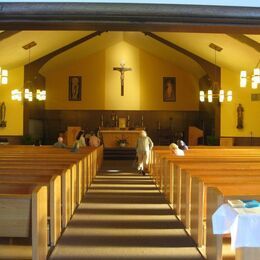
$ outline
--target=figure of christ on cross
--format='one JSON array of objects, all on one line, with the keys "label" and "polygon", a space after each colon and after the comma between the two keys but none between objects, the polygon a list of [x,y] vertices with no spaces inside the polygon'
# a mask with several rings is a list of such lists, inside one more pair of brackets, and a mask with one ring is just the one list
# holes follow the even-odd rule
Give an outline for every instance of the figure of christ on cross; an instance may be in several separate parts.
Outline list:
[{"label": "figure of christ on cross", "polygon": [[122,63],[121,62],[120,67],[115,67],[112,69],[120,72],[121,88],[121,96],[124,96],[124,73],[128,71],[129,71],[133,70],[130,68],[126,68],[124,63]]}]

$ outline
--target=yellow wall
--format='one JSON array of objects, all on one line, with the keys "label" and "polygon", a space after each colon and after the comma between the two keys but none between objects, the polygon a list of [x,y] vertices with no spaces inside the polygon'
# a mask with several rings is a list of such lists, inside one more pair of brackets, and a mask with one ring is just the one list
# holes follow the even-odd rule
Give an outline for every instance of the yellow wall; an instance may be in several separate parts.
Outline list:
[{"label": "yellow wall", "polygon": [[[199,110],[198,93],[198,81],[190,74],[179,69],[170,63],[145,52],[124,41],[122,41],[102,51],[78,60],[69,66],[60,67],[54,70],[45,72],[46,81],[47,99],[45,107],[47,109],[61,110],[90,109],[121,110],[169,110],[180,111]],[[162,77],[169,76],[176,77],[177,85],[177,102],[163,102],[162,87]],[[82,101],[68,101],[68,79],[69,75],[81,75],[83,80],[82,91]],[[120,96],[120,73],[117,71],[113,71],[113,67],[119,66],[121,61],[124,61],[126,67],[131,67],[132,71],[125,73],[125,97]]]},{"label": "yellow wall", "polygon": [[[240,88],[240,77],[239,72],[233,72],[226,69],[222,67],[221,74],[221,84],[223,89],[226,90],[231,89],[233,92],[233,100],[231,104],[226,102],[221,105],[221,136],[234,136],[247,137],[251,136],[251,132],[253,137],[260,137],[260,119],[259,121],[260,101],[251,101],[251,93],[259,93],[259,91],[251,89],[251,85],[250,82],[246,88]],[[244,129],[237,129],[237,105],[242,104],[244,111]]]},{"label": "yellow wall", "polygon": [[[140,67],[139,50],[133,46],[123,41],[114,45],[106,50],[106,69],[105,82],[106,86],[105,91],[105,109],[112,110],[136,110],[140,109]],[[113,71],[113,67],[118,67],[122,61],[126,67],[130,67],[133,71],[125,72],[124,80],[125,90],[124,96],[121,96],[120,77],[120,73],[117,71]]]},{"label": "yellow wall", "polygon": [[[140,108],[143,110],[168,110],[181,111],[198,110],[199,97],[198,92],[198,81],[192,75],[185,72],[172,65],[171,63],[167,62],[149,54],[143,51],[140,51],[140,58],[141,90],[141,99]],[[176,102],[163,102],[163,90],[162,92],[163,77],[176,77]]]},{"label": "yellow wall", "polygon": [[[46,83],[47,99],[45,105],[45,109],[72,109],[70,110],[78,109],[82,110],[87,109],[103,109],[105,105],[105,66],[104,62],[105,58],[105,53],[106,52],[102,51],[94,55],[91,55],[84,59],[81,59],[73,63],[72,65],[58,68],[54,70],[49,71],[46,75]],[[68,76],[82,76],[82,101],[68,101]]]},{"label": "yellow wall", "polygon": [[0,91],[0,103],[5,102],[6,106],[6,115],[7,127],[5,128],[0,128],[0,136],[7,135],[12,135],[14,136],[23,135],[23,104],[22,102],[14,101],[11,100],[11,91],[16,88],[22,89],[24,82],[24,67],[20,67],[15,69],[9,70],[9,81],[7,85],[4,85],[0,86],[1,90]]}]

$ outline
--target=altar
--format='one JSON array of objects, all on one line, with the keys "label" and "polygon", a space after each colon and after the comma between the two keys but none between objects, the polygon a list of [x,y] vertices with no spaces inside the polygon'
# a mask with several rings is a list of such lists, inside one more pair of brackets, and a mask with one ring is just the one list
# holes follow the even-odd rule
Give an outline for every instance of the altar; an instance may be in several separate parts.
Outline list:
[{"label": "altar", "polygon": [[140,134],[142,130],[122,130],[118,129],[105,130],[103,129],[99,131],[103,139],[103,142],[104,148],[113,148],[120,147],[119,142],[121,140],[126,140],[127,142],[125,146],[127,148],[136,148],[136,145],[138,137]]}]

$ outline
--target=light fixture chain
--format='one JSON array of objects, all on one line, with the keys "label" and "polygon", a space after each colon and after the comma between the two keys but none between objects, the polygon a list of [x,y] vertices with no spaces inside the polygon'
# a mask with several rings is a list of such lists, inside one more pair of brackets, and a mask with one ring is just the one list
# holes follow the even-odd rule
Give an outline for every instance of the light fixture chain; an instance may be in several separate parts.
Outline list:
[{"label": "light fixture chain", "polygon": [[260,63],[260,58],[256,66],[257,69]]}]

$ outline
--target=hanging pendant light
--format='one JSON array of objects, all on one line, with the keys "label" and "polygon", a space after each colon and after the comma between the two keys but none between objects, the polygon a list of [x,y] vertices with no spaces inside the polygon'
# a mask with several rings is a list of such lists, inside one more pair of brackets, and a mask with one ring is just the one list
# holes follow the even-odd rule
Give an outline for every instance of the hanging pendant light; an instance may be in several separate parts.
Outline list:
[{"label": "hanging pendant light", "polygon": [[253,70],[253,74],[248,76],[247,71],[244,70],[240,72],[240,86],[241,88],[245,88],[247,85],[248,80],[251,80],[251,88],[253,89],[257,89],[260,84],[260,58],[255,68]]},{"label": "hanging pendant light", "polygon": [[0,85],[7,85],[8,83],[8,70],[4,69],[0,67]]},{"label": "hanging pendant light", "polygon": [[[205,102],[206,98],[210,104],[211,103],[213,102],[213,99],[219,99],[217,100],[221,103],[225,101],[230,102],[232,101],[232,91],[228,89],[227,93],[222,89],[221,88],[218,92],[219,87],[219,83],[217,80],[217,70],[215,70],[215,78],[211,85],[210,89],[207,90],[205,94],[205,91],[201,90],[199,94],[199,98],[200,102]],[[208,46],[214,50],[215,58],[215,66],[217,66],[216,56],[217,50],[218,52],[222,51],[222,48],[212,43]]]},{"label": "hanging pendant light", "polygon": [[38,44],[34,41],[22,47],[24,48],[22,49],[28,50],[28,80],[25,82],[23,90],[16,89],[12,90],[11,95],[12,100],[21,101],[24,99],[30,102],[33,101],[34,98],[39,101],[45,101],[46,99],[46,91],[44,90],[36,89],[36,91],[33,91],[33,83],[31,79],[31,48],[35,47]]}]

